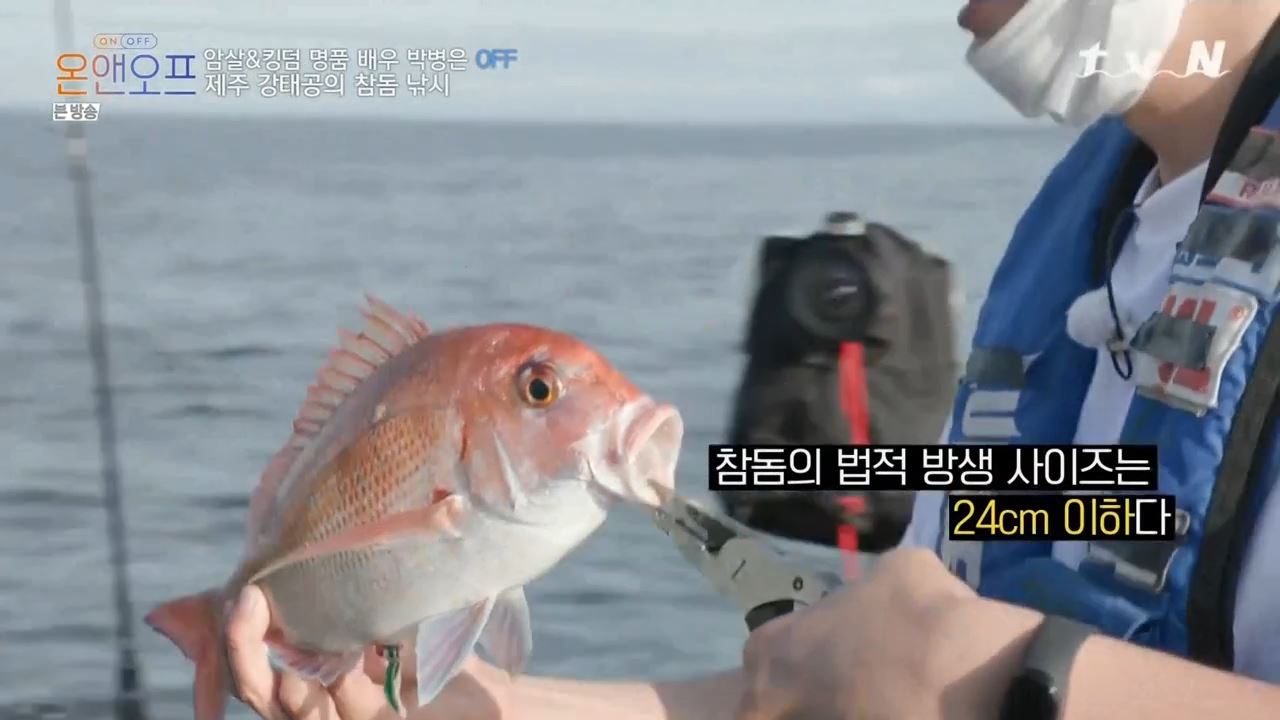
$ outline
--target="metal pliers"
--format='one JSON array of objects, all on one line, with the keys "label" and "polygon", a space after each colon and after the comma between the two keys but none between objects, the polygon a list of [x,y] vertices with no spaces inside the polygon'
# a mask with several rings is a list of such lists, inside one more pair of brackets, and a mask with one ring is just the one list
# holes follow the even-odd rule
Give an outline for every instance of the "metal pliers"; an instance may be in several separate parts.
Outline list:
[{"label": "metal pliers", "polygon": [[753,530],[721,514],[698,507],[678,496],[673,496],[654,512],[654,523],[671,538],[682,555],[710,580],[717,590],[733,599],[743,612],[749,630],[753,630],[768,621],[815,603],[843,583],[835,574],[811,570],[785,559]]}]

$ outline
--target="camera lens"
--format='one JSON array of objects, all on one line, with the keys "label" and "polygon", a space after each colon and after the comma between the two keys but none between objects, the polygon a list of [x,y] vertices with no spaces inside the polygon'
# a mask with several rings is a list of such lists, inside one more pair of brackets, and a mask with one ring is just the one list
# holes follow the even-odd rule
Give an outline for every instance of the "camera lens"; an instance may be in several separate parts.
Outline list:
[{"label": "camera lens", "polygon": [[787,295],[788,312],[808,332],[821,339],[832,341],[852,341],[860,339],[864,334],[871,315],[874,302],[869,277],[864,265],[850,252],[842,248],[815,246],[806,249],[797,259],[788,282]]}]

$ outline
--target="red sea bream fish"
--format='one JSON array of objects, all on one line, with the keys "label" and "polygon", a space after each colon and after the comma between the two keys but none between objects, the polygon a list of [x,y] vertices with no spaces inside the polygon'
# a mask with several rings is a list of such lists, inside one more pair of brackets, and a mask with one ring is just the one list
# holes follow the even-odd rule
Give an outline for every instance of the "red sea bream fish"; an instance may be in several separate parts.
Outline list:
[{"label": "red sea bream fish", "polygon": [[513,674],[521,671],[531,650],[530,618],[522,586],[546,572],[601,525],[612,501],[620,499],[654,507],[671,491],[684,427],[677,410],[644,394],[590,347],[569,335],[517,323],[471,326],[431,334],[423,322],[370,297],[363,332],[339,331],[340,342],[308,391],[288,442],[268,464],[249,502],[246,550],[225,586],[165,602],[146,615],[148,624],[174,642],[195,665],[194,698],[196,720],[224,718],[231,679],[220,637],[225,613],[245,584],[258,584],[268,599],[274,623],[267,640],[276,666],[327,684],[357,665],[367,647],[399,644],[416,650],[419,701],[426,704],[457,671],[478,643],[497,664]]}]

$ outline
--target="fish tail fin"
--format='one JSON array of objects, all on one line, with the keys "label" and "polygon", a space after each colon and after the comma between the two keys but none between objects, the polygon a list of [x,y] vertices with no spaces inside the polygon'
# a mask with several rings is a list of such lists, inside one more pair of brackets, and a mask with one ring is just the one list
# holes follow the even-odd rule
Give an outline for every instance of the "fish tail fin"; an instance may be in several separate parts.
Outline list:
[{"label": "fish tail fin", "polygon": [[145,622],[176,645],[195,665],[193,692],[195,720],[224,720],[230,692],[230,677],[220,646],[223,599],[220,590],[212,589],[201,593],[176,598],[160,605],[147,614]]}]

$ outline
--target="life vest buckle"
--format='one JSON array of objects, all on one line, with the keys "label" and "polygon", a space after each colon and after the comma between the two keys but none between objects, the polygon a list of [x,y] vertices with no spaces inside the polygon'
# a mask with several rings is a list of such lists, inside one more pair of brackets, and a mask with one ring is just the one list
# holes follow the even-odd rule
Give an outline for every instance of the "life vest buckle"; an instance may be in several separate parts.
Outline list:
[{"label": "life vest buckle", "polygon": [[1154,594],[1162,592],[1166,586],[1169,571],[1173,557],[1181,546],[1190,524],[1190,514],[1178,508],[1175,512],[1175,539],[1151,542],[1113,541],[1094,541],[1087,544],[1085,557],[1081,561],[1082,568],[1093,566],[1100,569],[1109,569],[1115,579],[1137,589]]}]

